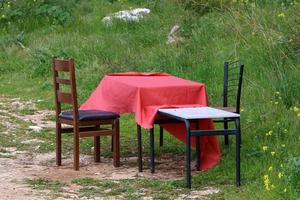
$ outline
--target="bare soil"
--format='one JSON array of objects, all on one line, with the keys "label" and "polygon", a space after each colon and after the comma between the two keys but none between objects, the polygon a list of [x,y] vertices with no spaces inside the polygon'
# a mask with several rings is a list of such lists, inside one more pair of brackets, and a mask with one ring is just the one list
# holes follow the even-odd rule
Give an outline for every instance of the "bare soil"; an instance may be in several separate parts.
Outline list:
[{"label": "bare soil", "polygon": [[[26,200],[43,199],[88,199],[85,197],[80,197],[79,192],[80,186],[71,183],[71,181],[77,178],[89,177],[93,178],[106,180],[137,179],[141,178],[162,179],[164,180],[169,179],[174,180],[183,178],[184,174],[183,175],[184,158],[171,154],[162,154],[156,161],[156,173],[151,174],[145,163],[143,173],[138,173],[137,162],[137,157],[132,157],[122,158],[121,163],[123,164],[118,168],[114,168],[112,164],[112,159],[108,158],[101,158],[101,163],[95,163],[92,156],[88,155],[80,155],[80,162],[81,166],[79,171],[74,171],[72,167],[73,165],[71,157],[63,158],[63,165],[58,167],[55,165],[55,153],[53,152],[42,154],[33,153],[28,151],[18,151],[16,147],[0,147],[0,199],[22,199]],[[5,131],[0,132],[0,138],[2,134],[13,134],[20,126],[15,123],[13,119],[17,119],[25,121],[42,128],[54,128],[54,122],[48,120],[50,115],[54,115],[52,111],[44,110],[36,111],[29,115],[20,114],[19,111],[27,107],[36,109],[34,101],[24,102],[19,99],[11,99],[4,97],[0,97],[0,128],[3,127]],[[58,181],[66,184],[60,196],[53,196],[50,191],[45,190],[43,191],[32,189],[25,181],[39,178],[43,178],[49,180]],[[177,199],[193,199],[206,196],[210,194],[220,192],[215,188],[207,188],[200,191],[194,191],[187,195],[182,195]],[[117,197],[111,197],[111,199],[120,199]]]}]

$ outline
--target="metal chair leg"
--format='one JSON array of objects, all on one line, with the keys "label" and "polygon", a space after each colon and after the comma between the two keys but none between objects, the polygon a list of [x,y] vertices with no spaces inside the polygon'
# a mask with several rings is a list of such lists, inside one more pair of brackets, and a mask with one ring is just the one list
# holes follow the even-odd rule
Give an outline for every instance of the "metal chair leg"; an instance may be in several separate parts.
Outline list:
[{"label": "metal chair leg", "polygon": [[[196,138],[196,171],[200,171],[200,164],[201,156],[200,141],[200,136],[196,136],[195,140]],[[196,130],[199,130],[199,123],[200,122],[196,121]]]},{"label": "metal chair leg", "polygon": [[154,173],[155,171],[155,163],[154,159],[155,161],[154,154],[154,128],[150,128],[149,130],[150,136],[150,165],[151,173]]},{"label": "metal chair leg", "polygon": [[191,150],[190,148],[191,143],[190,138],[190,123],[187,121],[185,121],[186,131],[186,159],[185,163],[186,177],[186,188],[191,188],[191,152],[190,154]]},{"label": "metal chair leg", "polygon": [[142,172],[143,169],[142,164],[142,145],[141,130],[141,126],[137,124],[137,132],[138,148],[138,166],[139,172]]},{"label": "metal chair leg", "polygon": [[163,129],[164,128],[160,127],[160,142],[159,140],[160,144],[160,147],[164,146],[163,145],[163,138],[164,140],[163,136],[164,132],[163,133]]},{"label": "metal chair leg", "polygon": [[236,136],[236,185],[239,186],[240,186],[240,153],[241,141],[240,134],[241,136],[240,125],[240,119],[236,119],[236,127],[238,131],[238,134]]},{"label": "metal chair leg", "polygon": [[[227,135],[224,136],[224,141],[225,145],[229,145],[229,136]],[[227,122],[225,118],[224,121],[225,119],[224,124],[224,129],[227,130],[228,128],[228,120]]]}]

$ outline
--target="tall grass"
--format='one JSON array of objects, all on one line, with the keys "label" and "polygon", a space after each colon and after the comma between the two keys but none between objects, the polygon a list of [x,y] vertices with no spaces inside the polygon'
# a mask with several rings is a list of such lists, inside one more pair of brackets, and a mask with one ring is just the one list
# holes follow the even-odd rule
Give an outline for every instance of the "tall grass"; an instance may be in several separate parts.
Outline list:
[{"label": "tall grass", "polygon": [[[211,103],[215,105],[221,104],[223,61],[240,59],[245,65],[245,78],[242,97],[242,124],[243,128],[242,167],[243,186],[237,191],[241,199],[271,199],[276,198],[291,199],[299,196],[299,145],[299,111],[289,108],[300,105],[300,38],[299,19],[300,7],[296,1],[278,1],[274,3],[267,1],[259,1],[247,3],[222,5],[222,10],[211,7],[209,11],[201,14],[192,12],[180,2],[166,0],[158,1],[77,1],[73,8],[71,22],[60,25],[51,23],[51,20],[31,23],[30,17],[21,25],[14,21],[2,20],[0,32],[0,94],[42,99],[42,106],[51,108],[53,100],[50,61],[51,55],[75,58],[77,70],[78,89],[81,102],[88,97],[105,73],[120,71],[164,71],[185,78],[206,83]],[[224,148],[223,162],[214,169],[195,178],[196,186],[206,185],[206,181],[212,184],[224,185],[224,199],[236,199],[236,190],[232,191],[232,182],[222,184],[221,180],[232,180],[234,163],[232,144],[229,149]],[[128,9],[143,6],[151,9],[151,14],[138,23],[129,23],[116,21],[109,27],[102,24],[100,19],[109,13],[124,9]],[[176,46],[166,45],[167,35],[174,24],[181,24],[181,34],[184,38],[183,42]],[[131,138],[129,128],[133,127],[129,120],[123,123],[123,131],[127,134],[124,140]],[[268,175],[271,189],[267,191],[263,175]],[[169,146],[164,150],[174,150],[180,145],[172,143],[176,148]],[[282,172],[284,176],[279,179],[277,174]],[[263,150],[263,146],[268,146],[267,150]],[[219,181],[214,177],[221,177]],[[171,136],[168,140],[173,141]]]}]

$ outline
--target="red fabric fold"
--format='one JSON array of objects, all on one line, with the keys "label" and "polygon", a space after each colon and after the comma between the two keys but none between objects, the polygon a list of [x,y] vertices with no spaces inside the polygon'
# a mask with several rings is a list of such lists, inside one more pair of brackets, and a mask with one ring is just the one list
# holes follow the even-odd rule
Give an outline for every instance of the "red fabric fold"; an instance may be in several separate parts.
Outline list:
[{"label": "red fabric fold", "polygon": [[[92,94],[82,105],[80,109],[84,110],[89,109],[95,109],[115,112],[120,114],[125,113],[135,113],[135,122],[145,128],[152,128],[157,112],[159,108],[176,107],[182,107],[205,106],[209,105],[206,90],[204,84],[183,79],[164,73],[152,73],[130,72],[128,73],[121,73],[109,74],[105,76]],[[208,169],[216,165],[220,159],[220,151],[217,139],[215,136],[209,136],[205,137],[201,137],[201,165],[202,170]],[[163,125],[163,127],[177,138],[184,142],[185,140],[185,129],[182,124]],[[211,120],[205,120],[200,123],[200,129],[213,129],[213,124]],[[192,146],[195,146],[195,142],[192,138]]]},{"label": "red fabric fold", "polygon": [[120,73],[112,73],[106,74],[109,76],[169,76],[169,74],[162,72],[122,72]]}]

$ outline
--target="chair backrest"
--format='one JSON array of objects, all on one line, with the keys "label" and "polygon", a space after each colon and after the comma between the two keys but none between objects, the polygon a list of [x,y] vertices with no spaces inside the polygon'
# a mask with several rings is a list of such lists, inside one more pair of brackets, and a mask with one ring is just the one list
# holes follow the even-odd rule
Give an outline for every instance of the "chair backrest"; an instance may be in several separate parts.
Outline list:
[{"label": "chair backrest", "polygon": [[[61,111],[61,105],[62,103],[71,105],[72,107],[73,113],[73,117],[74,121],[79,119],[78,110],[77,94],[76,85],[75,73],[74,60],[72,59],[59,59],[56,57],[52,57],[53,80],[54,84],[56,114],[57,120]],[[67,87],[69,90],[69,92],[65,92],[63,91],[63,87]]]},{"label": "chair backrest", "polygon": [[228,107],[232,106],[236,108],[236,113],[240,113],[240,102],[242,85],[243,75],[244,66],[243,64],[239,64],[239,61],[236,61],[232,62],[225,62],[224,65],[224,75],[223,96],[223,107]]}]

